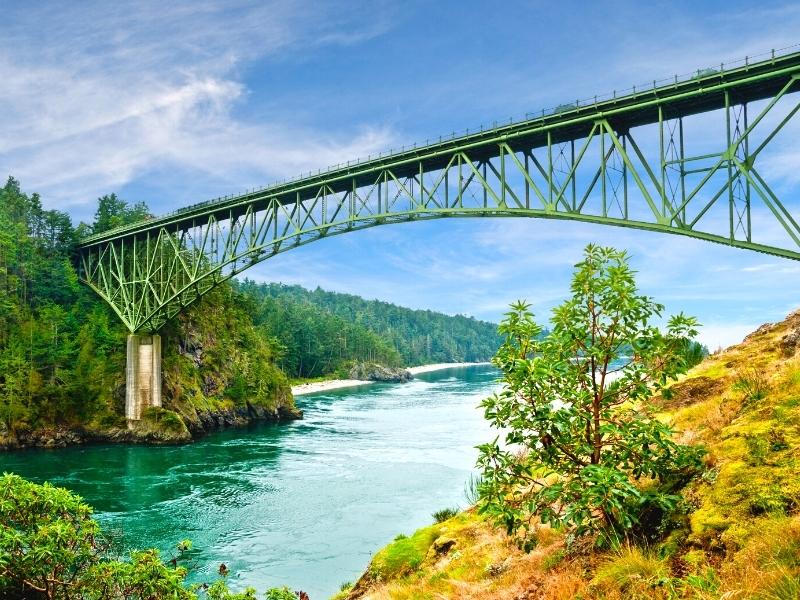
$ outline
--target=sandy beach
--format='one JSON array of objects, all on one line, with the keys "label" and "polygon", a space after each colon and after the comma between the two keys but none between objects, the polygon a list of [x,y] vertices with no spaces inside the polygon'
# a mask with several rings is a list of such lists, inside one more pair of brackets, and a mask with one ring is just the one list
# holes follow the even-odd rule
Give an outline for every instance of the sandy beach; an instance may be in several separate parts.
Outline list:
[{"label": "sandy beach", "polygon": [[[293,395],[296,396],[339,389],[365,385],[369,385],[376,382],[371,381],[347,379],[340,380],[327,380],[316,382],[305,383],[292,386],[291,390]],[[446,369],[473,366],[485,364],[491,364],[487,362],[464,362],[460,363],[440,363],[411,367],[406,369],[414,375]]]}]

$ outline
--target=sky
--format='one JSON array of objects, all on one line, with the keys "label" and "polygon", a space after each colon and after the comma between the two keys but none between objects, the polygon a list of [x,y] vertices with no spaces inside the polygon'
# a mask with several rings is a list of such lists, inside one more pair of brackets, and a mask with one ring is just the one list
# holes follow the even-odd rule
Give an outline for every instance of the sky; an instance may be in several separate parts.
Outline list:
[{"label": "sky", "polygon": [[[69,211],[75,221],[91,220],[98,196],[113,192],[132,202],[145,201],[155,214],[446,133],[658,79],[800,43],[800,4],[793,2],[516,1],[497,3],[467,1],[376,0],[370,3],[338,1],[36,2],[5,1],[0,43],[0,176],[13,175],[27,192],[39,192],[46,207]],[[800,306],[800,263],[677,236],[580,223],[524,219],[451,219],[379,227],[324,240],[281,254],[250,269],[246,275],[258,281],[278,281],[351,293],[410,306],[497,321],[514,299],[527,299],[542,322],[568,293],[572,268],[589,242],[628,249],[642,290],[667,306],[667,313],[687,312],[703,323],[699,339],[713,349],[735,343],[761,323],[778,320]],[[763,171],[789,205],[800,190],[800,129],[797,117],[775,141]]]}]

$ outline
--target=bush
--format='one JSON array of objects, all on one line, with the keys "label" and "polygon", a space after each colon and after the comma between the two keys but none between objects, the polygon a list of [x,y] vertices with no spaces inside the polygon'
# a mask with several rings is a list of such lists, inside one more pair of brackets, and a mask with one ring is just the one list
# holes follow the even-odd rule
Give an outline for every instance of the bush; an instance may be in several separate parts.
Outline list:
[{"label": "bush", "polygon": [[152,406],[146,408],[143,414],[143,418],[150,421],[158,426],[163,431],[176,434],[188,433],[188,430],[184,422],[178,414],[173,411],[160,407]]},{"label": "bush", "polygon": [[740,369],[737,371],[733,389],[742,393],[746,403],[751,403],[759,401],[765,398],[769,391],[769,382],[763,371],[753,366]]},{"label": "bush", "polygon": [[[185,586],[186,567],[176,565],[191,548],[191,543],[186,539],[177,545],[178,556],[168,565],[163,562],[157,550],[132,551],[129,560],[120,560],[109,557],[109,545],[96,521],[91,518],[92,510],[81,498],[68,490],[47,484],[39,485],[25,480],[17,475],[5,473],[0,478],[0,598],[12,600],[27,600],[31,599],[64,600],[79,598],[86,600],[148,600],[166,598],[173,600],[198,600],[198,595]],[[242,593],[231,593],[221,579],[212,584],[205,593],[208,600],[255,600],[255,590],[249,589]],[[291,596],[266,596],[271,600],[297,599],[293,592]]]},{"label": "bush", "polygon": [[288,587],[284,587],[280,588],[273,588],[267,591],[265,596],[266,600],[298,600],[299,595],[292,591]]},{"label": "bush", "polygon": [[405,574],[418,568],[423,561],[429,549],[439,534],[439,529],[436,525],[416,531],[411,537],[397,537],[395,541],[384,548],[375,555],[370,567],[371,574],[375,577],[379,577],[385,580]]},{"label": "bush", "polygon": [[458,508],[444,508],[433,513],[432,516],[436,524],[437,523],[441,523],[450,519],[454,517],[459,513]]},{"label": "bush", "polygon": [[16,475],[4,474],[0,480],[0,594],[12,598],[42,597],[55,600],[77,597],[91,599],[137,599],[169,597],[178,600],[196,598],[182,584],[187,571],[182,567],[169,567],[162,562],[156,550],[133,552],[129,561],[112,560],[105,557],[106,545],[98,524],[91,518],[92,510],[81,498],[67,490],[46,484],[40,485],[29,482]]},{"label": "bush", "polygon": [[73,585],[56,583],[77,580],[77,586],[81,585],[81,575],[85,576],[89,568],[97,563],[102,543],[99,526],[91,517],[91,508],[78,497],[63,489],[46,484],[40,486],[26,481],[16,475],[4,474],[0,483],[0,590],[21,596],[38,591],[50,597],[65,597]]}]

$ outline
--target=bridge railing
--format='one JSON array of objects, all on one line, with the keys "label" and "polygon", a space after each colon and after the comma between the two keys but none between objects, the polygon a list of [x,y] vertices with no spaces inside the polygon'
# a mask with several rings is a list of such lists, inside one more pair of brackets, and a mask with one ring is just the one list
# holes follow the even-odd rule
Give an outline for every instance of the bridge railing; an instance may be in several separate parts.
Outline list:
[{"label": "bridge railing", "polygon": [[[242,193],[225,195],[180,208],[160,215],[157,219],[168,218],[210,207],[301,181],[312,177],[324,175],[338,171],[344,168],[359,167],[376,160],[383,160],[401,156],[409,151],[431,148],[438,144],[454,142],[479,134],[523,123],[531,122],[595,106],[608,101],[634,99],[643,94],[649,94],[691,81],[713,77],[751,66],[766,64],[776,59],[800,52],[800,43],[756,55],[745,57],[741,59],[699,69],[669,78],[655,79],[646,83],[588,98],[580,99],[536,112],[528,112],[517,118],[509,117],[507,121],[494,121],[491,127],[484,124],[458,132],[454,131],[449,134],[427,139],[424,144],[415,143],[391,149],[374,154],[302,173],[296,176],[274,181],[267,185],[246,190]],[[135,228],[138,224],[124,225],[83,239],[85,243],[122,233],[131,228]]]}]

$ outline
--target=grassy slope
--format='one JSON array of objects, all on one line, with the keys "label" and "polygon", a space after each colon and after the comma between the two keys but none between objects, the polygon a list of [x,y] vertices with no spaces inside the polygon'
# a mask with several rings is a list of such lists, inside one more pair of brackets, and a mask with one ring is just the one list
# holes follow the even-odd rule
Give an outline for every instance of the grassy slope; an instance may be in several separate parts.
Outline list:
[{"label": "grassy slope", "polygon": [[[505,535],[469,511],[443,523],[422,529],[409,538],[397,540],[377,553],[364,576],[345,598],[394,599],[468,598],[472,599],[583,598],[737,598],[800,599],[800,352],[782,342],[784,336],[800,328],[800,311],[775,326],[761,328],[742,343],[707,359],[674,386],[671,399],[654,399],[663,417],[674,425],[684,443],[704,443],[709,450],[706,472],[683,491],[690,511],[678,519],[680,525],[658,543],[646,548],[627,545],[620,550],[565,553],[563,535],[547,528],[540,529],[538,546],[529,554],[521,553]],[[765,398],[750,401],[734,383],[743,374],[760,373],[768,387]]]}]

